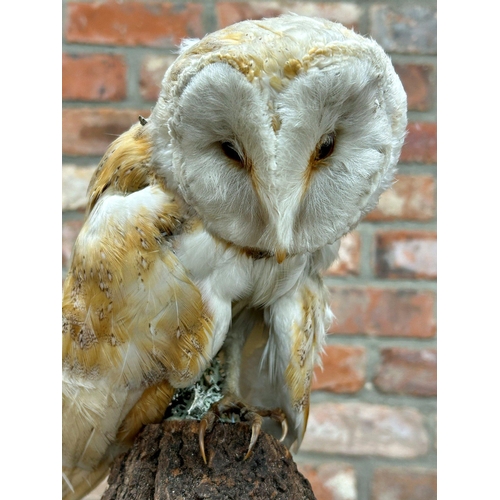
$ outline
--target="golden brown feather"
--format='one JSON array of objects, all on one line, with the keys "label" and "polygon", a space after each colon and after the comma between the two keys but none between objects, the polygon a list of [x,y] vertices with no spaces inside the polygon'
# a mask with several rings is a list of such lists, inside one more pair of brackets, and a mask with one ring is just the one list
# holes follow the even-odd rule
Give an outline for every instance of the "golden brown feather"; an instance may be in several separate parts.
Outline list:
[{"label": "golden brown feather", "polygon": [[200,292],[172,251],[167,240],[178,227],[182,218],[181,208],[172,194],[166,190],[150,166],[151,143],[146,126],[136,125],[111,144],[89,186],[89,201],[85,223],[75,243],[70,268],[63,289],[63,456],[66,498],[80,498],[101,480],[112,458],[130,444],[143,425],[160,420],[174,393],[174,386],[185,385],[199,376],[209,358],[211,327],[212,320]]}]

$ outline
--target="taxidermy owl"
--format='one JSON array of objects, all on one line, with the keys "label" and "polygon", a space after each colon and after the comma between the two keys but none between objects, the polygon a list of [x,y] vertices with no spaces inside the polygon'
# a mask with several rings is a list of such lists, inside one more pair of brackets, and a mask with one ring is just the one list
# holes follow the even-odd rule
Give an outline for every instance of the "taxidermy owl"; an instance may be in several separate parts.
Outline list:
[{"label": "taxidermy owl", "polygon": [[248,457],[262,427],[298,449],[306,428],[313,369],[319,358],[332,315],[321,273],[336,259],[341,237],[353,229],[391,183],[404,139],[406,123],[406,95],[389,59],[377,43],[333,22],[292,15],[258,21],[245,21],[181,45],[179,57],[165,74],[159,99],[148,119],[143,118],[110,145],[91,181],[85,222],[74,247],[70,269],[63,287],[63,498],[80,499],[103,479],[113,458],[128,448],[143,425],[161,420],[176,390],[194,384],[221,349],[224,354],[226,376],[223,399],[214,405],[200,423],[200,467],[205,459],[204,436],[222,413],[235,410],[253,427]]}]

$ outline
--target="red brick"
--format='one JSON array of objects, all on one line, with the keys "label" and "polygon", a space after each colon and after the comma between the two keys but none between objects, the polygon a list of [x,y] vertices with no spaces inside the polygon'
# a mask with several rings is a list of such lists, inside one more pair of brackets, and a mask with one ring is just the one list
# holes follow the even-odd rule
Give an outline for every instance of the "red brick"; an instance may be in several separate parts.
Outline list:
[{"label": "red brick", "polygon": [[425,349],[417,350],[402,348],[386,348],[381,351],[382,361],[377,374],[374,380],[376,387],[384,393],[406,394],[418,396],[435,396],[437,393],[437,358],[435,349]]},{"label": "red brick", "polygon": [[87,189],[92,176],[95,170],[96,166],[88,167],[84,167],[73,165],[63,165],[62,172],[62,210],[84,210],[87,202]]},{"label": "red brick", "polygon": [[79,2],[72,2],[67,4],[67,16],[65,26],[65,37],[67,42],[108,45],[161,47],[166,47],[179,44],[182,38],[191,37],[200,37],[204,35],[202,20],[203,5],[194,3],[176,4],[157,1],[143,2],[98,2],[93,3]]},{"label": "red brick", "polygon": [[409,5],[393,6],[378,4],[370,6],[370,21],[371,27],[370,34],[389,52],[420,54],[436,54],[437,44],[437,21],[436,10],[434,6]]},{"label": "red brick", "polygon": [[434,177],[429,175],[398,175],[392,187],[383,193],[379,200],[378,206],[367,215],[363,220],[370,221],[386,221],[401,220],[424,221],[435,219],[436,215],[436,182]]},{"label": "red brick", "polygon": [[375,271],[377,276],[383,278],[428,279],[435,279],[437,275],[437,236],[435,231],[380,231],[375,234],[376,246],[376,258]]},{"label": "red brick", "polygon": [[330,333],[337,334],[411,337],[424,338],[432,337],[436,334],[435,309],[435,292],[429,290],[389,289],[338,286],[330,288],[331,296],[331,306],[336,319],[330,329]]},{"label": "red brick", "polygon": [[273,17],[290,12],[311,17],[321,17],[344,24],[348,27],[356,29],[362,12],[362,8],[354,4],[345,2],[328,3],[304,2],[286,2],[286,3],[274,1],[264,2],[251,1],[249,2],[216,2],[216,10],[219,28],[225,27],[234,23],[248,19],[260,19],[266,17]]},{"label": "red brick", "polygon": [[311,404],[307,429],[300,451],[334,454],[357,455],[371,455],[396,458],[410,458],[425,455],[429,447],[429,438],[426,431],[422,414],[413,408],[405,407],[394,407],[364,403],[335,403],[327,402]]},{"label": "red brick", "polygon": [[62,90],[63,100],[104,101],[119,101],[126,98],[126,83],[127,69],[124,58],[119,55],[95,54],[83,55],[63,54],[62,61]]},{"label": "red brick", "polygon": [[401,152],[400,162],[414,162],[427,164],[436,163],[437,157],[437,127],[436,123],[424,122],[414,122],[407,125],[408,134]]},{"label": "red brick", "polygon": [[103,155],[112,141],[138,121],[138,115],[147,117],[151,110],[124,110],[105,108],[65,108],[62,112],[62,136],[63,154],[72,155]]},{"label": "red brick", "polygon": [[435,470],[388,467],[386,468],[380,468],[375,470],[372,484],[372,500],[437,500],[437,474]]},{"label": "red brick", "polygon": [[326,345],[324,353],[322,357],[323,369],[316,368],[312,385],[312,390],[325,390],[337,393],[353,393],[358,391],[363,388],[365,382],[366,362],[366,357],[365,348],[360,346]]},{"label": "red brick", "polygon": [[69,262],[71,254],[74,244],[83,224],[82,220],[70,220],[64,222],[62,226],[62,264],[63,268],[67,268],[69,266]]},{"label": "red brick", "polygon": [[359,273],[360,259],[360,249],[361,245],[360,236],[358,232],[355,231],[344,236],[341,241],[338,258],[325,272],[325,276],[335,276],[358,275]]},{"label": "red brick", "polygon": [[426,111],[430,109],[434,101],[434,94],[430,79],[434,71],[434,66],[426,64],[394,64],[395,69],[401,80],[404,88],[407,94],[408,104],[408,109],[412,111]]},{"label": "red brick", "polygon": [[311,484],[316,500],[356,500],[358,497],[355,471],[352,465],[346,463],[336,462],[331,462],[315,466],[308,464],[298,464],[297,467],[300,473],[308,479]]},{"label": "red brick", "polygon": [[140,93],[143,99],[154,102],[158,99],[164,74],[170,65],[174,62],[177,57],[176,55],[159,56],[155,55],[149,55],[144,58],[142,62],[140,74]]}]

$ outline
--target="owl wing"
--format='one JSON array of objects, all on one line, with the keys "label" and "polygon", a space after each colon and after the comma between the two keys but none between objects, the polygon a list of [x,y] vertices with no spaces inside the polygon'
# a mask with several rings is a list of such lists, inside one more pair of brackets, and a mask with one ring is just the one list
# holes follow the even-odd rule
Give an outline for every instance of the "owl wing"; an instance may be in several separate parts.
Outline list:
[{"label": "owl wing", "polygon": [[199,376],[209,359],[211,335],[211,319],[200,292],[171,249],[170,237],[179,227],[182,216],[180,204],[150,167],[151,143],[147,127],[137,124],[116,140],[103,158],[90,184],[86,219],[74,246],[70,268],[63,289],[63,498],[80,499],[105,476],[110,460],[130,444],[142,425],[160,420],[174,393],[174,387],[188,385]]}]

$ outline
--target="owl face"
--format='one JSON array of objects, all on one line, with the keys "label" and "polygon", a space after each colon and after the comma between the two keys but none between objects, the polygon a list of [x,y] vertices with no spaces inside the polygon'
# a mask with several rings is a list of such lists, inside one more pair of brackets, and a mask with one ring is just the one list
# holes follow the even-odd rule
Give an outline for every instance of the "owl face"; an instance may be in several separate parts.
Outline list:
[{"label": "owl face", "polygon": [[265,22],[243,22],[209,36],[187,48],[167,74],[163,84],[163,95],[151,118],[158,123],[157,144],[169,154],[157,156],[160,166],[200,217],[209,232],[234,244],[280,255],[311,252],[336,241],[355,226],[362,216],[375,205],[381,192],[390,185],[403,140],[406,123],[406,99],[400,83],[388,59],[378,45],[334,23],[295,16],[274,19],[271,32]]}]

